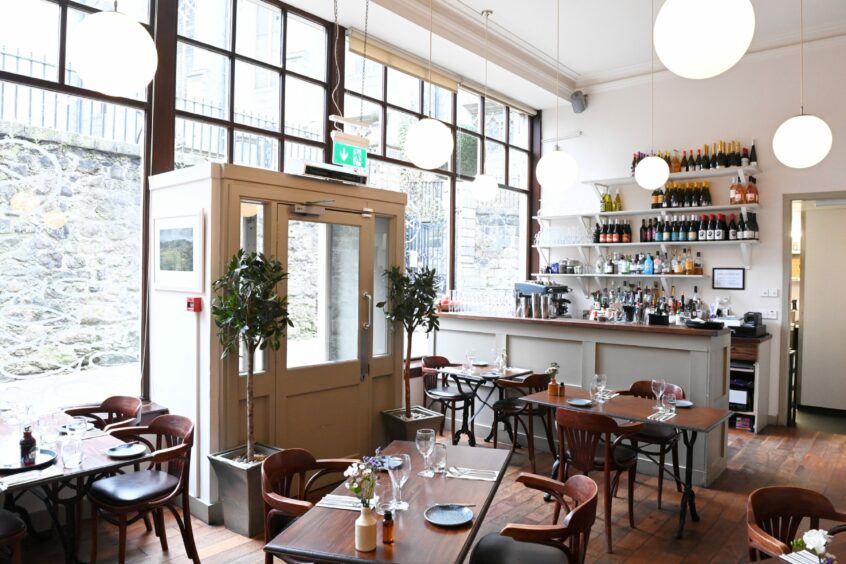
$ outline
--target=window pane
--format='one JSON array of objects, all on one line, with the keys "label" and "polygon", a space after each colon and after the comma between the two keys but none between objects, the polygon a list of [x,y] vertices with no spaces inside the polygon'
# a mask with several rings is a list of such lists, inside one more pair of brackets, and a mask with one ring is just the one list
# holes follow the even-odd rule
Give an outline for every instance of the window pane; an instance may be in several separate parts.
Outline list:
[{"label": "window pane", "polygon": [[316,141],[323,141],[324,137],[325,103],[325,89],[320,86],[289,76],[286,78],[285,99],[285,133]]},{"label": "window pane", "polygon": [[142,218],[144,112],[107,102],[51,92],[7,82],[0,82],[4,98],[19,100],[17,105],[0,104],[0,163],[9,164],[1,169],[0,224],[4,244],[0,246],[0,285],[3,289],[3,313],[0,320],[0,398],[8,397],[13,387],[40,412],[62,406],[99,402],[111,395],[139,395],[139,379]]},{"label": "window pane", "polygon": [[238,0],[237,15],[236,53],[277,66],[282,66],[282,10],[259,0]]},{"label": "window pane", "polygon": [[529,149],[529,117],[526,113],[510,108],[509,111],[509,129],[510,143],[521,148]]},{"label": "window pane", "polygon": [[[383,99],[383,73],[384,69],[383,65],[370,60],[366,60],[362,57],[348,50],[347,49],[345,64],[345,80],[344,85],[346,89],[354,92],[361,93],[363,88],[364,95],[381,100]],[[362,72],[366,72],[364,79],[364,84],[362,89]]]},{"label": "window pane", "polygon": [[347,94],[344,100],[344,113],[346,117],[358,120],[369,124],[370,128],[366,135],[370,143],[369,153],[381,154],[382,150],[381,145],[382,107],[378,104],[366,101],[360,97]]},{"label": "window pane", "polygon": [[324,162],[324,152],[323,148],[301,143],[297,143],[286,141],[284,143],[284,172],[302,174],[302,169],[297,166],[303,162]]},{"label": "window pane", "polygon": [[429,82],[423,82],[424,91],[423,94],[424,114],[448,123],[453,123],[452,92],[435,84],[432,93],[432,99],[434,111],[430,116],[429,109]]},{"label": "window pane", "polygon": [[476,201],[472,184],[468,182],[458,182],[457,193],[456,287],[461,291],[484,291],[499,290],[510,298],[514,281],[525,279],[527,201],[527,195],[501,189],[496,198],[489,202]]},{"label": "window pane", "polygon": [[279,92],[280,78],[278,72],[240,61],[236,61],[234,103],[235,101],[235,122],[278,132],[280,123],[279,115],[280,107]]},{"label": "window pane", "polygon": [[179,35],[228,50],[231,45],[231,20],[232,0],[179,0],[178,29]]},{"label": "window pane", "polygon": [[[149,0],[120,0],[118,7],[119,11],[132,17],[143,23],[149,23],[150,17],[150,9]],[[89,6],[105,11],[113,11],[115,7],[115,0],[75,0],[77,3]]]},{"label": "window pane", "polygon": [[[388,280],[384,273],[391,267],[391,240],[390,233],[391,219],[384,217],[376,217],[374,228],[374,270],[373,275],[374,285],[373,306],[388,299]],[[390,353],[392,332],[387,319],[377,308],[373,310],[373,356],[382,356]]]},{"label": "window pane", "polygon": [[465,90],[459,89],[457,95],[457,125],[464,129],[479,132],[479,127],[478,116],[479,118],[480,97],[477,95]]},{"label": "window pane", "polygon": [[514,149],[509,149],[509,176],[508,185],[515,188],[528,189],[528,153]]},{"label": "window pane", "polygon": [[260,168],[275,170],[279,170],[279,141],[274,138],[236,130],[234,134],[234,146],[233,163],[240,164]]},{"label": "window pane", "polygon": [[228,58],[209,51],[179,42],[177,48],[176,109],[221,119],[229,119],[229,80],[230,64]]},{"label": "window pane", "polygon": [[406,135],[410,127],[419,120],[416,116],[395,110],[387,109],[386,136],[386,156],[398,159],[407,160],[403,150]]},{"label": "window pane", "polygon": [[494,139],[505,141],[505,106],[488,98],[485,102],[485,123],[487,136]]},{"label": "window pane", "polygon": [[326,80],[327,50],[326,30],[322,25],[289,13],[287,24],[286,65],[288,69],[313,78],[324,81]]},{"label": "window pane", "polygon": [[26,2],[21,2],[13,8],[9,3],[3,9],[3,14],[0,18],[0,70],[53,81],[58,81],[58,64],[60,29],[60,8],[56,3],[39,0],[33,0]]},{"label": "window pane", "polygon": [[495,177],[498,183],[502,184],[506,184],[505,171],[505,146],[496,142],[486,141],[485,171],[486,173]]},{"label": "window pane", "polygon": [[412,76],[388,67],[387,76],[388,84],[387,101],[392,104],[405,108],[412,111],[420,111],[420,80]]},{"label": "window pane", "polygon": [[175,127],[175,153],[176,168],[182,168],[206,162],[227,162],[227,132],[225,128],[216,125],[198,121],[176,118]]},{"label": "window pane", "polygon": [[458,132],[456,141],[457,161],[457,173],[460,175],[475,177],[479,170],[480,152],[480,148],[481,140],[474,136]]}]

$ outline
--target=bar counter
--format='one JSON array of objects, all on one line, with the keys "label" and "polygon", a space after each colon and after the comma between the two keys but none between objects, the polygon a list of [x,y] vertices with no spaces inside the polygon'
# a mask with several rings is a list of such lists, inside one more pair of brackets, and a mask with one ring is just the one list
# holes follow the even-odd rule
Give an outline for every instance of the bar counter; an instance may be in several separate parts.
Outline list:
[{"label": "bar counter", "polygon": [[[566,319],[534,319],[467,313],[440,313],[440,329],[430,341],[430,353],[448,357],[454,362],[464,361],[469,350],[474,351],[476,359],[491,363],[503,348],[508,353],[508,365],[543,372],[553,360],[560,365],[559,382],[587,389],[595,373],[606,373],[609,389],[627,389],[635,381],[660,377],[680,386],[694,405],[728,409],[728,401],[731,330],[694,329],[678,326],[659,326]],[[702,436],[694,448],[694,483],[707,486],[720,475],[726,466],[727,425],[722,426]],[[645,459],[638,467],[639,472],[655,474],[656,467]],[[483,416],[476,421],[478,427],[491,418]],[[537,436],[535,445],[542,446],[542,437]]]}]

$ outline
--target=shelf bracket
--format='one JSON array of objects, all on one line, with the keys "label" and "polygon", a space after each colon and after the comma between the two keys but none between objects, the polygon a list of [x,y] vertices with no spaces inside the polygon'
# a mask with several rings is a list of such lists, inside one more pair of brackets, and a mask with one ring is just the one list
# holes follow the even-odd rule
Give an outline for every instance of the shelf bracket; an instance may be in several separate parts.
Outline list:
[{"label": "shelf bracket", "polygon": [[584,247],[578,247],[578,251],[582,259],[583,264],[586,266],[590,266],[590,261],[589,259],[590,255],[590,250]]}]

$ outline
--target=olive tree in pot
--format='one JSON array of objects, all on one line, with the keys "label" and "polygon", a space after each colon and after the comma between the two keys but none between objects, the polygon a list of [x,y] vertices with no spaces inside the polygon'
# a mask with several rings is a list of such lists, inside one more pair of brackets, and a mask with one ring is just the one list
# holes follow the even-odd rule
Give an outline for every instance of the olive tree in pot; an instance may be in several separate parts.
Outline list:
[{"label": "olive tree in pot", "polygon": [[410,387],[412,338],[416,329],[423,327],[427,334],[439,328],[436,303],[437,298],[438,278],[435,270],[427,268],[415,270],[395,266],[384,273],[388,281],[387,300],[376,305],[383,310],[386,317],[396,327],[400,326],[406,335],[406,348],[403,366],[404,398],[404,408],[389,410],[382,412],[388,436],[391,440],[414,440],[417,430],[423,428],[439,428],[444,415],[420,406],[411,406],[411,394]]},{"label": "olive tree in pot", "polygon": [[280,449],[256,443],[254,433],[254,402],[253,379],[256,352],[267,349],[278,350],[288,326],[293,326],[288,314],[287,296],[278,295],[277,286],[288,276],[281,263],[260,253],[247,253],[242,249],[229,260],[224,275],[211,286],[216,295],[212,305],[212,315],[217,326],[223,358],[243,352],[246,357],[246,406],[247,440],[246,445],[208,456],[217,476],[226,527],[245,536],[254,536],[262,530],[264,515],[260,481],[261,462],[270,454]]}]

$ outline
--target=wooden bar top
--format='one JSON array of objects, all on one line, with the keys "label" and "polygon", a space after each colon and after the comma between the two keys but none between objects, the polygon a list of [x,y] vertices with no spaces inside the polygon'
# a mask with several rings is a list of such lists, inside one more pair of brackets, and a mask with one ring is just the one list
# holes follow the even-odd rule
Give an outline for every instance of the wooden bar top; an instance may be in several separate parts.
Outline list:
[{"label": "wooden bar top", "polygon": [[551,327],[568,327],[598,330],[625,331],[646,333],[688,336],[701,336],[712,337],[730,333],[729,328],[717,329],[698,329],[681,326],[667,326],[612,322],[604,322],[576,319],[560,318],[548,319],[523,318],[512,316],[496,316],[480,314],[440,312],[438,316],[444,319],[460,319],[480,321],[496,321],[543,325]]}]

